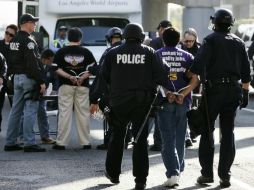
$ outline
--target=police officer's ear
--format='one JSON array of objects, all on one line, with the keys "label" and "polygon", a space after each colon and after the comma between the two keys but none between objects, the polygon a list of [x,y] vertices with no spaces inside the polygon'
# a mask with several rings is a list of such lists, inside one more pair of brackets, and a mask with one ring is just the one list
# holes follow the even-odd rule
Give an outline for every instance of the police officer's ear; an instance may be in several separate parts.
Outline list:
[{"label": "police officer's ear", "polygon": [[230,31],[231,28],[234,24],[235,19],[232,12],[231,11],[227,9],[221,8],[216,11],[213,16],[210,16],[210,24],[208,28],[210,29],[217,30],[226,31]]},{"label": "police officer's ear", "polygon": [[111,44],[112,39],[107,35],[105,35],[105,37],[107,41],[107,42]]},{"label": "police officer's ear", "polygon": [[121,29],[117,27],[114,27],[110,28],[105,36],[105,37],[107,41],[107,42],[111,44],[112,42],[112,38],[115,36],[119,36],[122,40],[122,36],[123,34]]}]

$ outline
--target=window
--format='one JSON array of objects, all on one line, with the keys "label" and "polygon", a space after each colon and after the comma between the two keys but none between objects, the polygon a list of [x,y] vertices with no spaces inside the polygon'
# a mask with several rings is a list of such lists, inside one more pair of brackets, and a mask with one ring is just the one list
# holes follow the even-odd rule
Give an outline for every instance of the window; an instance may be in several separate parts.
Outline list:
[{"label": "window", "polygon": [[38,6],[32,5],[26,5],[25,10],[25,12],[33,15],[34,16],[38,16]]},{"label": "window", "polygon": [[39,46],[42,50],[48,48],[49,48],[49,35],[45,29],[43,28],[45,27],[40,27],[39,31],[40,35],[40,43],[38,44]]},{"label": "window", "polygon": [[55,39],[57,36],[57,32],[59,27],[61,26],[65,26],[69,29],[73,27],[78,27],[82,30],[83,34],[82,45],[87,46],[104,46],[106,45],[106,41],[105,36],[109,28],[114,27],[118,27],[122,29],[130,22],[126,19],[118,18],[75,18],[73,19],[62,19],[57,22],[56,28]]}]

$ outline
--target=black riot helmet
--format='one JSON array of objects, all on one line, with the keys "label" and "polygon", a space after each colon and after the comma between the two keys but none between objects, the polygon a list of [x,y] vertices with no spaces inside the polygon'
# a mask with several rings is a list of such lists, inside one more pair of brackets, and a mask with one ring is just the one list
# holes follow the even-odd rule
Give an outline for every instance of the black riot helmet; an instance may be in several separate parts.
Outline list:
[{"label": "black riot helmet", "polygon": [[232,12],[230,10],[226,9],[220,9],[215,12],[214,16],[211,16],[210,19],[214,25],[226,25],[233,26],[235,19],[233,16]]},{"label": "black riot helmet", "polygon": [[105,37],[110,44],[112,39],[114,37],[118,37],[122,39],[122,36],[123,34],[121,29],[117,27],[114,27],[110,28],[105,36]]},{"label": "black riot helmet", "polygon": [[128,41],[129,40],[137,40],[141,42],[143,42],[143,41],[145,37],[144,31],[142,26],[140,24],[134,23],[131,23],[127,24],[124,30],[123,37],[125,39]]}]

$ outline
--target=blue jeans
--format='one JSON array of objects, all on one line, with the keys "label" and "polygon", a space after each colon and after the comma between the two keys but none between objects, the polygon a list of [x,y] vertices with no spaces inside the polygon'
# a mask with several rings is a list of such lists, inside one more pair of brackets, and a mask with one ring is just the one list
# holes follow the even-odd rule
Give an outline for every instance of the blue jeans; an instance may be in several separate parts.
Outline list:
[{"label": "blue jeans", "polygon": [[27,146],[36,144],[35,141],[35,136],[34,125],[37,114],[38,108],[38,101],[34,101],[29,99],[25,100],[24,96],[28,94],[27,92],[32,91],[36,85],[36,81],[27,77],[25,74],[15,74],[14,79],[14,88],[13,105],[11,109],[9,117],[7,126],[8,126],[7,130],[6,145],[9,146],[14,145],[17,143],[17,139],[19,135],[20,125],[22,115],[24,116],[23,121],[23,133],[24,145]]},{"label": "blue jeans", "polygon": [[171,104],[166,102],[163,106],[163,110],[158,111],[158,121],[162,139],[162,151],[161,151],[164,164],[166,168],[166,175],[169,179],[172,176],[178,176],[184,169],[185,144],[185,137],[187,124],[187,120],[186,113],[188,109],[185,104],[181,105],[174,103]]},{"label": "blue jeans", "polygon": [[[40,134],[41,139],[49,138],[49,126],[48,117],[46,111],[46,101],[44,100],[39,100],[39,104],[37,116],[38,126]],[[21,119],[20,126],[19,137],[22,142],[23,140],[23,116],[22,114]]]},{"label": "blue jeans", "polygon": [[37,118],[38,122],[38,126],[40,134],[41,139],[48,138],[49,138],[49,126],[48,117],[46,111],[46,101],[44,100],[39,100],[39,105]]}]

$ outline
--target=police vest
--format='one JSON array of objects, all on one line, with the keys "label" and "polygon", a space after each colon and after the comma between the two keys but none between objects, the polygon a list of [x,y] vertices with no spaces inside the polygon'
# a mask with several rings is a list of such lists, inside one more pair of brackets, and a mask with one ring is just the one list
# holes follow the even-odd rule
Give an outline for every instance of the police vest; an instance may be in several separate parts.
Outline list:
[{"label": "police vest", "polygon": [[66,40],[55,39],[53,42],[53,46],[56,48],[61,48],[67,45],[68,43],[69,42],[65,39]]}]

